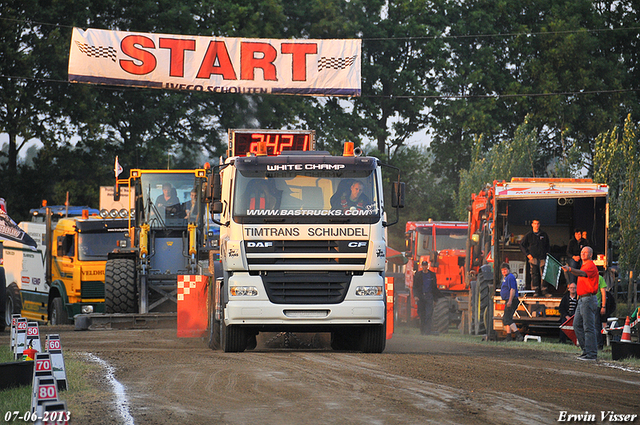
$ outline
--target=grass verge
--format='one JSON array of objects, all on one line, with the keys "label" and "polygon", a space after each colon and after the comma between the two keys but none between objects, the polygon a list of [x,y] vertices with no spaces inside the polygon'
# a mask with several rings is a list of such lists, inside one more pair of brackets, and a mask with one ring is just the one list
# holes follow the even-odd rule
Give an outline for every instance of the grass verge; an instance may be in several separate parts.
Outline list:
[{"label": "grass verge", "polygon": [[[94,388],[88,383],[93,381],[88,378],[100,371],[100,366],[96,364],[87,362],[83,359],[81,354],[75,353],[65,353],[65,366],[68,385],[69,389],[58,394],[59,399],[65,401],[72,417],[81,417],[85,415],[84,408],[81,400],[85,398],[86,394],[90,394],[94,392]],[[0,412],[3,416],[0,419],[4,423],[25,423],[21,420],[5,420],[10,417],[6,412],[18,412],[18,416],[22,417],[25,412],[29,412],[31,407],[31,386],[23,386],[0,391]],[[12,352],[9,347],[3,346],[0,349],[0,363],[10,362],[14,361]]]}]

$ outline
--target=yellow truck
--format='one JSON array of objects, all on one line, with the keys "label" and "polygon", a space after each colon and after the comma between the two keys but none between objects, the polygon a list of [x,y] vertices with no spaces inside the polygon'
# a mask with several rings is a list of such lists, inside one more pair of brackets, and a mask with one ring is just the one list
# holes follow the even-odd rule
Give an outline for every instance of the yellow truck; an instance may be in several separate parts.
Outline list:
[{"label": "yellow truck", "polygon": [[120,218],[103,218],[96,215],[89,217],[88,210],[81,216],[60,218],[57,222],[51,219],[51,209],[43,221],[38,218],[43,216],[33,211],[34,221],[19,223],[19,226],[37,242],[38,246],[34,249],[13,241],[4,241],[3,246],[4,269],[6,280],[5,323],[10,323],[11,314],[19,314],[31,320],[61,324],[69,323],[75,315],[104,311],[104,294],[105,266],[109,252],[127,245],[127,220]]}]

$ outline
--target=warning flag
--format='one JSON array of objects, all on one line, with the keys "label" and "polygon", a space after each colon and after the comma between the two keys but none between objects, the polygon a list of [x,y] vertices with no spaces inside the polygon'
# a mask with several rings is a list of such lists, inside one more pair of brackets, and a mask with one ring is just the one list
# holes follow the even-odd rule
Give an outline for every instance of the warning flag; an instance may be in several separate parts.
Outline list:
[{"label": "warning flag", "polygon": [[18,242],[29,246],[35,249],[37,247],[37,243],[25,232],[19,227],[15,223],[1,208],[0,210],[0,240],[2,238]]},{"label": "warning flag", "polygon": [[573,325],[573,321],[575,316],[571,316],[570,318],[560,325],[560,328],[563,333],[575,344],[573,345],[578,345],[577,342],[577,337],[576,337]]},{"label": "warning flag", "polygon": [[120,174],[122,173],[123,169],[120,165],[118,160],[118,156],[116,156],[115,161],[114,171],[116,179],[117,179]]},{"label": "warning flag", "polygon": [[543,272],[543,279],[547,282],[552,285],[557,289],[558,287],[559,280],[561,268],[561,263],[553,257],[547,253],[547,256]]}]

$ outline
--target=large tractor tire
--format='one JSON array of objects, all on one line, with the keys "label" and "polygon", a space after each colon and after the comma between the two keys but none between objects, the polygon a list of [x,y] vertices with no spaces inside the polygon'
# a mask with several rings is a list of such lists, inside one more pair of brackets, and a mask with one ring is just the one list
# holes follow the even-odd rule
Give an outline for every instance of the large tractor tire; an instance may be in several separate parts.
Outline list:
[{"label": "large tractor tire", "polygon": [[489,321],[493,319],[489,317],[489,306],[491,302],[490,289],[489,285],[491,281],[484,279],[478,278],[478,294],[479,316],[480,333],[487,333],[489,329]]},{"label": "large tractor tire", "polygon": [[380,325],[372,325],[366,326],[361,330],[359,351],[366,353],[381,353],[384,351],[386,344],[386,326],[384,323]]},{"label": "large tractor tire", "polygon": [[450,325],[450,299],[447,297],[439,297],[435,303],[434,308],[432,319],[432,330],[441,334],[443,333],[447,333]]},{"label": "large tractor tire", "polygon": [[5,325],[11,327],[12,314],[21,314],[22,308],[22,304],[21,300],[20,291],[16,284],[12,283],[6,288],[5,311]]},{"label": "large tractor tire", "polygon": [[135,261],[131,259],[113,259],[107,261],[105,269],[105,311],[107,314],[120,313],[137,313],[138,308],[136,274]]},{"label": "large tractor tire", "polygon": [[68,314],[64,306],[64,303],[61,297],[55,297],[52,301],[49,313],[49,320],[52,325],[64,325],[69,323]]}]

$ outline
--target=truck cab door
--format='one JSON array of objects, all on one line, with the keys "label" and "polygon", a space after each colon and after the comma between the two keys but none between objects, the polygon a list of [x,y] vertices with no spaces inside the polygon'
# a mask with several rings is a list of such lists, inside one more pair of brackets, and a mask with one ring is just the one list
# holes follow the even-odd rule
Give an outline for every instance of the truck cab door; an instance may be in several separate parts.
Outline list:
[{"label": "truck cab door", "polygon": [[75,234],[65,234],[57,237],[56,255],[53,256],[52,279],[53,280],[59,279],[65,281],[73,280],[74,266],[74,261],[76,246]]}]

